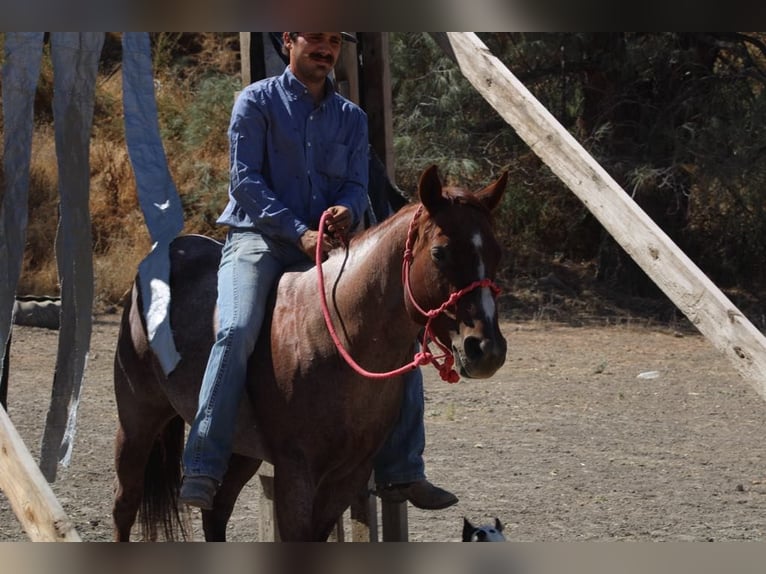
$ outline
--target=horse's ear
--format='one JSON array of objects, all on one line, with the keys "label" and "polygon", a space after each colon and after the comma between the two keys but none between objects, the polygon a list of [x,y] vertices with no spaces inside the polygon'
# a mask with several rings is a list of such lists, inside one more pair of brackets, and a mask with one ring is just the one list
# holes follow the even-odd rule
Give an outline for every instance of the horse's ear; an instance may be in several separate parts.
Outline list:
[{"label": "horse's ear", "polygon": [[499,519],[500,518],[495,517],[495,528],[497,531],[502,533],[504,528],[503,524],[502,523]]},{"label": "horse's ear", "polygon": [[490,211],[494,210],[499,205],[506,188],[508,177],[508,171],[506,170],[496,181],[475,194]]},{"label": "horse's ear", "polygon": [[419,180],[418,187],[418,192],[420,200],[430,214],[434,214],[447,205],[448,201],[442,194],[442,183],[439,177],[436,165],[432,165],[423,172]]}]

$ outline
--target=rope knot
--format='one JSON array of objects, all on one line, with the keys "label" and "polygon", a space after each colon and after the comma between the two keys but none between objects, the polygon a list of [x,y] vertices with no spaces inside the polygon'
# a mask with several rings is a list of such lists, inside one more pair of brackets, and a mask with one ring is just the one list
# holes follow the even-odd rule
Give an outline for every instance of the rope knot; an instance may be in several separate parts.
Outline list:
[{"label": "rope knot", "polygon": [[460,375],[453,369],[454,363],[454,358],[450,355],[446,355],[443,363],[437,366],[440,375],[443,380],[449,383],[457,383],[460,379]]},{"label": "rope knot", "polygon": [[[454,369],[454,357],[450,354],[446,353],[438,358],[426,349],[426,340],[423,345],[424,350],[416,353],[413,362],[420,366],[430,363],[436,368],[439,373],[442,380],[451,383],[455,383],[460,380],[460,376]],[[441,364],[438,359],[442,360]]]},{"label": "rope knot", "polygon": [[418,366],[423,366],[433,362],[435,360],[433,356],[430,352],[426,351],[421,351],[414,354],[413,363]]}]

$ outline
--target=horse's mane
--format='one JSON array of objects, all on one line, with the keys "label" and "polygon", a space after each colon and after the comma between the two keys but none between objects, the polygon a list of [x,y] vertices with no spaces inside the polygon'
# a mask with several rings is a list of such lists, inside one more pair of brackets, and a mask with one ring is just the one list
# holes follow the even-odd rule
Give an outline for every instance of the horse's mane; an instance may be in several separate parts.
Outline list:
[{"label": "horse's mane", "polygon": [[[420,205],[420,202],[410,202],[386,219],[354,235],[354,240],[360,242],[371,235],[385,233],[388,228],[399,224],[400,220],[405,217],[408,222],[412,219],[414,210]],[[462,205],[478,209],[488,216],[491,216],[491,212],[482,201],[480,201],[476,195],[470,191],[458,186],[448,186],[442,188],[442,196],[454,205]],[[431,223],[427,215],[424,215],[421,222],[428,229]]]},{"label": "horse's mane", "polygon": [[353,239],[361,239],[374,234],[385,232],[389,227],[397,225],[400,219],[406,215],[408,222],[412,217],[412,213],[420,203],[408,203],[399,210],[384,220],[363,230],[355,235]]}]

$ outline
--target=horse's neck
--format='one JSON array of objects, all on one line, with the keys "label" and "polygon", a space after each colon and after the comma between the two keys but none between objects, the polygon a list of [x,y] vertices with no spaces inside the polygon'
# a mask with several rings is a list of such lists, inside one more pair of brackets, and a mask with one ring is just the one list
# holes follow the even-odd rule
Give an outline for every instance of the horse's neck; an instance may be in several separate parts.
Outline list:
[{"label": "horse's neck", "polygon": [[390,336],[399,335],[413,340],[420,327],[409,318],[405,305],[401,271],[411,212],[406,210],[357,237],[352,241],[346,258],[344,253],[336,251],[325,265],[325,282],[329,288],[341,274],[337,282],[334,300],[342,316],[361,315],[361,322],[365,329],[382,329]]},{"label": "horse's neck", "polygon": [[349,249],[347,266],[349,270],[365,278],[365,282],[370,286],[370,292],[373,297],[384,297],[393,305],[404,305],[404,293],[402,288],[401,273],[409,221],[405,218],[397,217],[396,219],[373,228],[353,241]]}]

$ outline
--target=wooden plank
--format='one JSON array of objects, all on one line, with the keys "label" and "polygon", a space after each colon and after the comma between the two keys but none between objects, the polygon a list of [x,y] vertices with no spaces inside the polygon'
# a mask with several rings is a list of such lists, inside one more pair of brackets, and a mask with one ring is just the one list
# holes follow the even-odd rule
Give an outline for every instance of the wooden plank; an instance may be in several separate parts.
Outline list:
[{"label": "wooden plank", "polygon": [[80,538],[71,522],[64,512],[50,487],[17,432],[4,409],[0,409],[0,488],[8,498],[12,508],[31,541],[66,542],[79,542]]},{"label": "wooden plank", "polygon": [[259,542],[277,542],[281,541],[277,523],[276,511],[274,501],[274,470],[272,465],[264,461],[259,469],[258,474],[260,485],[258,514],[259,526]]},{"label": "wooden plank", "polygon": [[474,33],[433,33],[440,45],[446,37],[463,74],[553,172],[573,191],[622,247],[711,343],[728,358],[762,398],[766,399],[766,339],[744,315],[672,241],[555,118],[489,50]]},{"label": "wooden plank", "polygon": [[241,71],[242,87],[247,86],[251,83],[265,77],[266,71],[264,53],[264,33],[256,32],[240,32],[240,49]]},{"label": "wooden plank", "polygon": [[371,493],[375,486],[373,477],[371,476],[368,482],[367,488],[360,492],[350,506],[351,536],[351,542],[378,542],[377,510],[377,497]]},{"label": "wooden plank", "polygon": [[389,60],[389,34],[378,32],[366,32],[358,34],[361,49],[362,69],[360,84],[360,95],[361,105],[368,115],[369,135],[371,145],[386,166],[389,178],[395,180],[394,164],[391,80]]},{"label": "wooden plank", "polygon": [[[274,476],[274,468],[272,464],[264,461],[259,468],[258,475],[260,486],[258,504],[258,541],[263,542],[280,542],[281,538],[278,527],[277,514],[275,503]],[[345,542],[345,535],[343,514],[338,519],[328,541]]]},{"label": "wooden plank", "polygon": [[338,91],[345,97],[358,104],[360,103],[359,88],[359,70],[357,54],[357,45],[349,42],[343,42],[340,55],[334,71]]},{"label": "wooden plank", "polygon": [[383,542],[408,542],[408,521],[407,502],[388,502],[382,501],[381,506],[381,515],[383,535]]},{"label": "wooden plank", "polygon": [[275,48],[268,32],[240,32],[240,54],[242,86],[245,87],[254,82],[264,78],[281,74],[284,70],[285,64],[280,55]]},{"label": "wooden plank", "polygon": [[8,379],[9,375],[10,352],[12,341],[12,329],[8,336],[8,339],[4,348],[2,372],[0,375],[0,407],[7,410]]},{"label": "wooden plank", "polygon": [[251,47],[252,33],[250,32],[239,32],[240,50],[240,58],[241,80],[242,86],[248,86],[252,81]]}]

